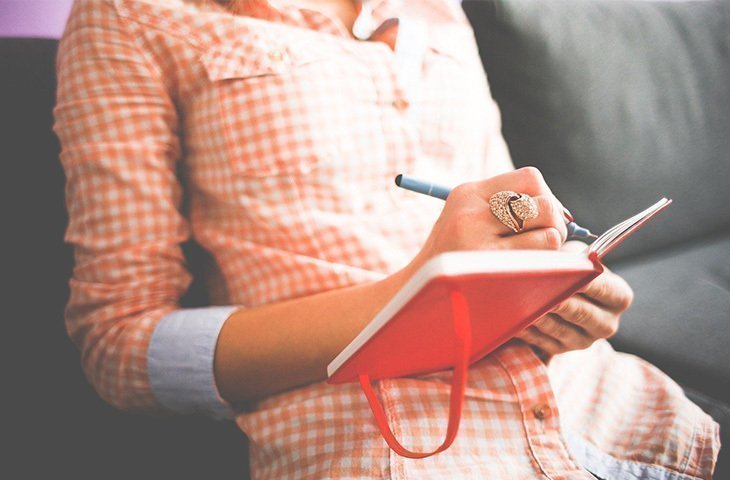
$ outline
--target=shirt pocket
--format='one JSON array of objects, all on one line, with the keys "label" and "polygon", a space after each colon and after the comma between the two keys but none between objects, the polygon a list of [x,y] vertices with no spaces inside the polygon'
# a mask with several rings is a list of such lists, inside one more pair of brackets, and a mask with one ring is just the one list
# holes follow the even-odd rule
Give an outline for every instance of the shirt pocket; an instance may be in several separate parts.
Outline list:
[{"label": "shirt pocket", "polygon": [[322,76],[322,65],[334,58],[335,52],[325,48],[312,49],[294,42],[280,43],[268,41],[264,42],[219,43],[207,49],[200,59],[215,93],[216,108],[224,134],[226,150],[234,173],[250,176],[264,176],[306,173],[329,158],[328,146],[333,143],[321,121],[322,113],[312,95],[318,78]]}]

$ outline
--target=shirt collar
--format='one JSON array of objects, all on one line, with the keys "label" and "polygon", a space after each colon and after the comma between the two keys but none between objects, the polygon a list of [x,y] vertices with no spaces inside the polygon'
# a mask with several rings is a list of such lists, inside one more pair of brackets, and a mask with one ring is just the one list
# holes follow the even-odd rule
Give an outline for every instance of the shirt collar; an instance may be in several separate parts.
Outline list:
[{"label": "shirt collar", "polygon": [[[306,12],[323,17],[328,21],[331,32],[336,33],[340,35],[349,37],[350,33],[338,19],[329,16],[320,11],[308,8],[303,8],[297,5],[291,0],[232,0],[232,4],[229,8],[233,13],[277,22],[290,23],[299,23],[295,20],[302,17],[302,12]],[[385,18],[379,19],[378,11],[383,6],[387,7],[393,0],[366,0],[371,3],[374,17],[382,22]]]}]

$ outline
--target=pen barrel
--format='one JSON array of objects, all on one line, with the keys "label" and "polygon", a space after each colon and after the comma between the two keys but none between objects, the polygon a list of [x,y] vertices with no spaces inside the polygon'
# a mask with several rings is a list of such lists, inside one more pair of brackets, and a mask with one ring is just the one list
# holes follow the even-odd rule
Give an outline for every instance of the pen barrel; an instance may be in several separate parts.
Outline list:
[{"label": "pen barrel", "polygon": [[[402,188],[426,195],[441,199],[446,201],[451,189],[447,187],[418,179],[402,174],[398,174],[395,179],[396,185]],[[579,226],[577,223],[572,221],[566,224],[567,232],[567,239],[570,240],[574,239],[581,240],[596,238],[589,230]]]},{"label": "pen barrel", "polygon": [[415,179],[406,175],[399,175],[396,181],[397,185],[408,190],[438,198],[444,200],[449,196],[450,188],[440,185]]}]

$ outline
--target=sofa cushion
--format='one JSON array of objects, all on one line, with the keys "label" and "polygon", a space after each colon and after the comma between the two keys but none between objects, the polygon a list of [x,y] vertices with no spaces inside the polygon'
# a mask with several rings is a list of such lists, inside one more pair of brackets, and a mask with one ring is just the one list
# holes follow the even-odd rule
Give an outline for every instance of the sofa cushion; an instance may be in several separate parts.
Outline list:
[{"label": "sofa cushion", "polygon": [[464,8],[472,22],[493,93],[503,112],[503,131],[516,165],[535,165],[542,170],[552,188],[583,225],[598,233],[666,195],[676,202],[658,219],[611,255],[616,259],[730,228],[730,132],[730,2],[719,0],[691,1],[598,0],[576,2],[571,0],[464,0]]},{"label": "sofa cushion", "polygon": [[614,270],[625,278],[635,291],[635,302],[624,315],[619,331],[611,341],[617,349],[637,354],[672,374],[673,378],[684,385],[704,393],[730,405],[730,347],[730,234],[716,238],[614,265]]}]

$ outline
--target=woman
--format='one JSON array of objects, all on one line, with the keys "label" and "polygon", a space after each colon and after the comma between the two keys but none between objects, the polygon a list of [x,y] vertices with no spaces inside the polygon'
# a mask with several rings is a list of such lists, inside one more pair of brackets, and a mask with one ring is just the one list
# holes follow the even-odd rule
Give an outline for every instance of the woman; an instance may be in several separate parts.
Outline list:
[{"label": "woman", "polygon": [[[101,396],[123,410],[202,412],[219,417],[232,417],[251,440],[252,478],[595,478],[710,478],[719,446],[717,424],[684,397],[679,387],[652,366],[630,356],[616,354],[603,339],[613,334],[633,294],[623,280],[608,271],[511,342],[471,367],[460,433],[450,449],[424,460],[410,460],[391,454],[378,432],[359,387],[324,385],[326,365],[424,262],[440,252],[469,249],[567,249],[564,210],[535,169],[513,170],[469,26],[454,0],[372,0],[364,7],[349,0],[232,0],[77,0],[61,43],[58,60],[59,86],[55,128],[62,142],[70,221],[66,239],[75,246],[76,262],[66,320],[70,334],[81,350],[85,371]],[[440,443],[447,415],[449,371],[431,375],[378,382],[378,392],[399,438],[413,450],[425,450]],[[212,255],[206,280],[214,308],[181,310],[177,302],[190,283],[179,244],[192,237]],[[489,211],[487,199],[505,189],[535,197],[540,214],[514,235]],[[402,171],[458,185],[443,208],[437,201],[394,189],[391,179]]]}]

